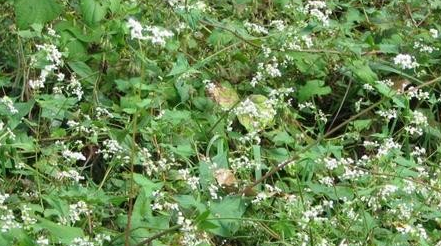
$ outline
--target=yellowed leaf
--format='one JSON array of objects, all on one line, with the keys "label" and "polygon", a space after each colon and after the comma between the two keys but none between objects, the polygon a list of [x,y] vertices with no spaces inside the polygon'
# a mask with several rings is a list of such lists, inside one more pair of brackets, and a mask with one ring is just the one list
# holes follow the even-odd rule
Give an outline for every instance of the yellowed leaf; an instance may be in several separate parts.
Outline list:
[{"label": "yellowed leaf", "polygon": [[220,186],[232,186],[236,184],[237,182],[237,181],[232,171],[228,169],[222,168],[217,170],[216,170],[214,174],[217,181]]}]

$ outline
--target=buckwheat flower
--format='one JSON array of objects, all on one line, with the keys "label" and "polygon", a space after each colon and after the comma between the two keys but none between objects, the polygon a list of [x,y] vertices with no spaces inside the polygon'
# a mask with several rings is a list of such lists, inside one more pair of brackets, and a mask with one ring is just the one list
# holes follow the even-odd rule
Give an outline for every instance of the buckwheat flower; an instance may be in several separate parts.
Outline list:
[{"label": "buckwheat flower", "polygon": [[85,179],[83,175],[82,177],[76,170],[71,170],[67,171],[63,171],[59,172],[56,174],[56,178],[60,180],[69,179],[74,180],[72,181],[78,182]]},{"label": "buckwheat flower", "polygon": [[429,30],[431,36],[436,39],[437,38],[439,37],[439,33],[437,29],[433,29],[433,28]]},{"label": "buckwheat flower", "polygon": [[116,159],[120,159],[122,158],[121,153],[122,155],[123,150],[122,146],[115,140],[109,139],[105,140],[104,140],[103,144],[104,148],[100,149],[97,153],[99,153],[103,154],[103,158],[106,160],[108,160],[115,156],[118,158]]},{"label": "buckwheat flower", "polygon": [[174,33],[168,30],[155,26],[146,26],[145,29],[146,31],[151,32],[151,35],[147,36],[146,40],[147,39],[149,40],[153,43],[151,44],[163,46],[166,44],[166,39],[170,38],[174,36]]},{"label": "buckwheat flower", "polygon": [[329,16],[331,15],[332,11],[328,9],[325,1],[308,1],[306,5],[303,10],[304,13],[309,15],[314,18],[322,22],[323,26],[329,26]]},{"label": "buckwheat flower", "polygon": [[311,37],[312,36],[307,35],[303,35],[302,37],[301,35],[301,39],[304,43],[307,48],[311,48],[313,45],[313,41]]},{"label": "buckwheat flower", "polygon": [[403,69],[413,69],[418,67],[419,65],[416,61],[415,57],[412,56],[408,54],[398,54],[393,60],[395,65],[396,65],[402,68]]},{"label": "buckwheat flower", "polygon": [[386,110],[380,110],[376,112],[378,115],[386,119],[386,120],[390,120],[397,117],[397,110],[395,109],[390,109]]},{"label": "buckwheat flower", "polygon": [[268,30],[264,27],[260,25],[254,23],[246,22],[248,21],[244,22],[244,26],[247,30],[248,31],[252,33],[259,34],[267,35],[268,34]]},{"label": "buckwheat flower", "polygon": [[37,49],[39,50],[43,50],[46,54],[46,59],[51,62],[56,66],[61,65],[62,61],[61,59],[62,57],[62,53],[58,51],[57,47],[55,45],[51,44],[45,44],[41,45],[36,45]]},{"label": "buckwheat flower", "polygon": [[386,200],[388,197],[392,195],[398,191],[398,187],[394,185],[387,184],[380,189],[379,196],[382,200]]},{"label": "buckwheat flower", "polygon": [[38,245],[39,246],[45,246],[49,245],[49,239],[45,238],[47,237],[41,236],[36,240],[36,242]]},{"label": "buckwheat flower", "polygon": [[438,49],[435,47],[430,46],[423,43],[423,40],[419,40],[421,41],[415,41],[414,44],[413,48],[423,53],[429,53],[429,54]]},{"label": "buckwheat flower", "polygon": [[286,27],[283,20],[274,20],[270,22],[270,26],[274,26],[278,31],[283,31]]},{"label": "buckwheat flower", "polygon": [[78,152],[73,152],[67,149],[63,151],[62,154],[65,159],[69,161],[78,161],[80,160],[85,161],[86,159],[86,158],[82,153]]},{"label": "buckwheat flower", "polygon": [[23,222],[23,228],[27,230],[31,229],[31,225],[36,224],[37,220],[36,219],[31,217],[29,211],[31,211],[31,209],[26,205],[25,204],[22,208],[21,213],[21,218]]},{"label": "buckwheat flower", "polygon": [[7,107],[11,114],[15,114],[19,112],[18,111],[15,107],[13,102],[8,96],[4,95],[3,98],[0,99],[0,103],[2,103]]},{"label": "buckwheat flower", "polygon": [[142,30],[143,32],[143,28],[141,24],[136,20],[132,18],[129,18],[127,25],[130,30],[131,34],[131,39],[135,39],[146,40],[147,38],[147,37],[143,35]]},{"label": "buckwheat flower", "polygon": [[106,108],[100,107],[96,107],[96,117],[100,118],[103,117],[113,118],[114,117],[113,114],[109,112]]},{"label": "buckwheat flower", "polygon": [[218,195],[219,187],[214,184],[212,184],[208,187],[210,195],[213,200],[221,199],[223,198]]},{"label": "buckwheat flower", "polygon": [[65,74],[61,72],[60,72],[56,74],[57,80],[58,81],[60,82],[64,80],[65,76]]},{"label": "buckwheat flower", "polygon": [[82,85],[81,84],[77,79],[75,75],[73,74],[71,77],[70,83],[66,86],[66,90],[67,89],[69,94],[72,95],[76,95],[76,96],[79,102],[81,100],[84,93],[82,89]]},{"label": "buckwheat flower", "polygon": [[22,228],[21,224],[16,221],[15,218],[14,214],[12,210],[8,209],[7,211],[6,209],[6,213],[0,216],[0,222],[2,222],[1,232],[7,232],[12,229],[19,228],[17,229]]},{"label": "buckwheat flower", "polygon": [[400,150],[402,147],[402,145],[398,143],[397,143],[391,138],[387,138],[379,147],[378,151],[376,155],[377,158],[380,158],[389,154],[391,151],[396,150]]},{"label": "buckwheat flower", "polygon": [[337,168],[338,167],[338,163],[336,159],[334,158],[327,157],[323,159],[323,162],[326,168],[330,170],[333,170]]},{"label": "buckwheat flower", "polygon": [[426,100],[430,98],[430,94],[429,93],[424,91],[420,89],[416,89],[416,88],[412,86],[408,88],[407,93],[408,91],[407,95],[408,95],[410,99],[415,98],[417,98],[419,100]]},{"label": "buckwheat flower", "polygon": [[6,193],[4,194],[0,193],[0,211],[3,210],[7,210],[7,206],[4,205],[4,203],[6,200],[7,199],[8,199],[10,195]]},{"label": "buckwheat flower", "polygon": [[91,214],[91,211],[88,206],[84,201],[79,201],[79,202],[69,205],[69,217],[71,222],[74,223],[80,220],[80,216],[84,214],[84,215],[88,215]]}]

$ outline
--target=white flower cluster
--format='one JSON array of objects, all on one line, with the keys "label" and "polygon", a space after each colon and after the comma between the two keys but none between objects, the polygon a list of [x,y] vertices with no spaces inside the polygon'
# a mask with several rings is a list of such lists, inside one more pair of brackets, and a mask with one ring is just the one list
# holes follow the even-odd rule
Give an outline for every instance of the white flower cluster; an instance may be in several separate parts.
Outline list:
[{"label": "white flower cluster", "polygon": [[22,225],[15,220],[15,217],[13,211],[10,209],[5,209],[4,212],[5,212],[4,214],[0,216],[0,222],[3,222],[0,224],[3,224],[1,228],[1,232],[7,232],[12,229],[18,228],[22,228]]},{"label": "white flower cluster", "polygon": [[122,160],[127,163],[129,156],[125,155],[123,147],[118,143],[118,141],[110,139],[104,140],[102,149],[101,147],[97,152],[97,153],[102,154],[104,159],[107,160],[111,160],[109,159],[115,158],[118,160]]},{"label": "white flower cluster", "polygon": [[172,211],[179,211],[179,207],[177,203],[165,201],[165,193],[160,191],[161,190],[157,190],[152,193],[153,198],[154,202],[151,206],[152,210],[159,211],[169,212]]},{"label": "white flower cluster", "polygon": [[413,69],[418,67],[419,65],[414,57],[408,54],[398,54],[393,60],[394,64],[398,66],[402,69]]},{"label": "white flower cluster", "polygon": [[234,172],[236,172],[240,170],[255,170],[253,169],[257,166],[256,165],[254,161],[249,159],[247,156],[243,155],[240,156],[235,158],[232,157],[228,159],[230,167],[232,168]]},{"label": "white flower cluster", "polygon": [[397,110],[395,109],[389,109],[385,110],[380,110],[376,112],[378,115],[384,118],[388,121],[394,118],[397,118]]},{"label": "white flower cluster", "polygon": [[246,28],[248,32],[252,33],[257,34],[267,35],[268,34],[268,30],[264,27],[258,24],[247,22],[249,21],[245,21],[244,23],[244,27]]},{"label": "white flower cluster", "polygon": [[110,236],[103,234],[98,234],[92,239],[87,238],[89,237],[84,238],[78,237],[73,239],[69,246],[101,246],[103,245],[105,241],[111,241],[111,240]]},{"label": "white flower cluster", "polygon": [[418,40],[420,41],[415,41],[414,44],[413,48],[420,51],[420,52],[425,53],[429,53],[429,54],[433,52],[438,50],[438,48],[430,46],[426,44],[424,44],[422,39]]},{"label": "white flower cluster", "polygon": [[36,240],[36,244],[38,244],[38,246],[45,246],[49,245],[49,239],[45,238],[47,237],[41,236]]},{"label": "white flower cluster", "polygon": [[275,186],[272,186],[268,184],[265,184],[264,187],[264,191],[258,193],[255,198],[250,202],[253,204],[258,204],[270,197],[274,196],[273,195],[281,193],[282,191],[281,189]]},{"label": "white flower cluster", "polygon": [[21,212],[21,217],[24,229],[29,230],[31,229],[31,225],[35,224],[37,221],[35,218],[31,217],[30,213],[28,213],[32,210],[26,205],[23,205]]},{"label": "white flower cluster", "polygon": [[439,37],[439,33],[437,29],[433,29],[433,28],[429,30],[430,35],[434,38],[435,38],[435,39]]},{"label": "white flower cluster", "polygon": [[260,82],[267,78],[274,78],[281,77],[282,75],[280,70],[279,69],[279,65],[276,58],[274,57],[273,56],[272,62],[267,64],[261,63],[258,64],[258,70],[256,74],[252,79],[250,83],[252,87],[254,87]]},{"label": "white flower cluster", "polygon": [[308,1],[304,8],[302,12],[305,14],[309,15],[314,18],[321,22],[324,26],[329,26],[329,17],[332,13],[333,12],[329,9],[328,9],[325,1]]},{"label": "white flower cluster", "polygon": [[81,83],[78,80],[74,74],[72,74],[69,84],[66,87],[67,93],[70,95],[75,95],[79,101],[82,99],[84,92],[83,92]]},{"label": "white flower cluster", "polygon": [[82,153],[78,152],[74,152],[70,150],[67,149],[62,152],[62,155],[66,160],[71,162],[74,161],[74,162],[77,161],[81,160],[84,161],[86,160],[86,158]]},{"label": "white flower cluster", "polygon": [[[156,26],[147,26],[143,27],[140,22],[132,18],[130,18],[127,23],[128,28],[130,29],[131,35],[131,39],[147,40],[151,42],[151,43],[155,45],[164,46],[166,43],[166,39],[168,39],[174,36],[173,32],[170,31]],[[150,33],[148,34],[143,34],[145,33]]]},{"label": "white flower cluster", "polygon": [[382,158],[380,157],[386,156],[390,153],[395,150],[400,150],[402,147],[402,145],[398,143],[397,143],[391,138],[387,138],[379,147],[378,151],[376,155],[377,158]]},{"label": "white flower cluster", "polygon": [[185,0],[166,0],[169,5],[179,11],[187,11],[196,10],[204,13],[211,10],[210,8],[205,2],[201,1],[192,2],[191,4],[187,4],[187,1]]},{"label": "white flower cluster", "polygon": [[[36,45],[37,49],[46,53],[46,61],[51,63],[50,64],[45,66],[41,71],[39,76],[38,79],[34,80],[29,80],[28,82],[30,87],[35,90],[39,89],[44,88],[44,83],[45,83],[48,76],[52,74],[57,70],[59,69],[63,62],[62,59],[62,53],[58,51],[57,47],[55,45],[51,44],[46,44],[42,45]],[[59,81],[64,79],[64,74],[60,73],[58,73],[57,77]]]},{"label": "white flower cluster", "polygon": [[265,108],[265,110],[260,109],[255,103],[248,98],[247,99],[243,101],[234,109],[234,113],[238,116],[242,115],[246,115],[250,117],[252,120],[253,127],[258,128],[260,128],[262,122],[268,119],[272,119],[276,114],[276,110],[272,107],[274,105],[274,101],[270,100],[266,100],[265,105],[270,106]]},{"label": "white flower cluster", "polygon": [[314,45],[312,37],[308,35],[303,35],[299,37],[300,36],[294,35],[289,35],[289,36],[286,42],[283,43],[282,46],[281,50],[283,51],[288,50],[302,50],[302,47],[306,47],[308,49],[313,47]]},{"label": "white flower cluster", "polygon": [[286,27],[284,21],[282,20],[273,20],[270,22],[270,26],[275,27],[278,31],[282,31],[285,30]]},{"label": "white flower cluster", "polygon": [[420,164],[420,165],[424,163],[424,157],[426,153],[426,149],[422,147],[416,146],[413,149],[412,153],[411,151],[411,156],[416,158],[417,159],[417,163]]},{"label": "white flower cluster", "polygon": [[159,160],[155,161],[154,162],[151,158],[151,154],[147,148],[142,148],[140,152],[140,164],[144,167],[147,174],[149,176],[161,174],[170,170],[172,166],[177,166],[178,164],[173,154],[170,154],[169,158],[162,156],[161,156]]},{"label": "white flower cluster", "polygon": [[[269,97],[274,103],[273,103],[275,107],[280,108],[282,108],[287,105],[284,102],[285,98],[290,96],[291,94],[295,92],[295,90],[292,86],[291,88],[284,88],[272,89],[268,95]],[[292,100],[292,98],[289,98],[287,101],[288,105],[291,104]]]},{"label": "white flower cluster", "polygon": [[200,245],[204,243],[208,243],[208,235],[205,233],[199,233],[197,232],[197,228],[190,219],[186,219],[180,211],[178,216],[177,223],[177,224],[183,226],[179,229],[183,232],[183,235],[181,239],[181,244],[185,246],[191,246]]},{"label": "white flower cluster", "polygon": [[210,184],[210,186],[208,188],[211,198],[211,199],[215,200],[220,199],[221,201],[222,197],[218,194],[219,190],[219,186],[218,186],[215,184]]},{"label": "white flower cluster", "polygon": [[182,179],[185,180],[192,190],[198,190],[199,186],[199,177],[193,176],[190,174],[190,170],[188,169],[179,169],[178,172]]},{"label": "white flower cluster", "polygon": [[8,96],[4,95],[1,99],[0,97],[0,103],[4,104],[7,107],[11,114],[13,114],[13,115],[18,113],[18,111],[15,107],[13,101]]},{"label": "white flower cluster", "polygon": [[57,172],[56,177],[59,180],[69,179],[74,181],[78,183],[80,180],[84,180],[85,178],[78,173],[78,171],[71,169],[73,170]]},{"label": "white flower cluster", "polygon": [[82,201],[77,202],[77,203],[69,205],[69,216],[70,222],[74,223],[81,220],[80,216],[84,214],[86,216],[91,214],[92,212],[87,204],[83,201]]},{"label": "white flower cluster", "polygon": [[429,93],[424,91],[420,89],[416,89],[416,88],[412,86],[408,88],[407,93],[410,99],[413,98],[417,98],[419,100],[425,100],[429,99],[430,95]]},{"label": "white flower cluster", "polygon": [[411,135],[421,136],[423,133],[423,128],[428,125],[427,117],[422,113],[418,111],[414,111],[412,114],[412,117],[409,125],[408,125],[404,128],[406,132],[407,132]]},{"label": "white flower cluster", "polygon": [[202,82],[204,85],[206,89],[209,93],[213,93],[216,88],[216,85],[212,82],[210,80],[206,79],[207,80],[203,80]]},{"label": "white flower cluster", "polygon": [[407,235],[407,234],[410,235],[415,236],[424,240],[427,240],[428,238],[427,232],[421,224],[418,224],[415,226],[407,224],[400,224],[398,227],[397,225],[395,229],[402,234]]},{"label": "white flower cluster", "polygon": [[109,112],[106,108],[100,107],[96,107],[96,117],[99,118],[112,118],[114,117],[112,113]]}]

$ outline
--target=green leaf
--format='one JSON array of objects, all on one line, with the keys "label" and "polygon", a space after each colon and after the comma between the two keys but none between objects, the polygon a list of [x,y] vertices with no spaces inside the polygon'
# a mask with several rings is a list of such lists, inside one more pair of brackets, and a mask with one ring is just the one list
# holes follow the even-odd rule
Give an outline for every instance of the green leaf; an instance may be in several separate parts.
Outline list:
[{"label": "green leaf", "polygon": [[91,25],[93,25],[102,20],[105,16],[107,12],[107,5],[105,5],[101,2],[100,2],[93,0],[81,0],[80,5],[82,15],[84,20],[86,24]]},{"label": "green leaf", "polygon": [[[223,201],[212,203],[211,210],[210,210],[213,215],[216,215],[216,217],[211,217],[209,222],[211,222],[219,227],[209,230],[213,233],[217,235],[226,237],[231,236],[239,229],[240,223],[239,225],[240,220],[246,209],[244,202],[241,197],[227,197],[222,200]],[[232,219],[211,219],[212,218],[234,218]]]},{"label": "green leaf", "polygon": [[366,63],[360,60],[357,60],[353,62],[352,66],[350,66],[350,69],[354,74],[357,78],[363,82],[371,84],[372,84],[379,79],[378,78],[376,74],[372,70]]},{"label": "green leaf", "polygon": [[309,99],[315,95],[324,95],[328,94],[332,92],[331,88],[328,86],[324,86],[325,82],[321,80],[313,80],[306,82],[306,84],[299,89],[298,94],[298,99],[300,103]]},{"label": "green leaf", "polygon": [[60,225],[48,220],[41,218],[40,217],[38,225],[37,226],[50,232],[50,234],[63,244],[68,244],[72,243],[73,240],[78,237],[84,237],[84,234],[81,228],[76,227],[72,227]]},{"label": "green leaf", "polygon": [[85,63],[81,61],[74,61],[68,63],[69,67],[77,74],[78,74],[80,78],[86,81],[90,84],[93,85],[96,81],[97,76],[97,72],[95,72]]},{"label": "green leaf", "polygon": [[32,24],[37,23],[44,24],[57,18],[63,9],[61,5],[55,0],[16,0],[15,3],[15,12],[17,25],[20,29],[24,29],[28,28]]}]

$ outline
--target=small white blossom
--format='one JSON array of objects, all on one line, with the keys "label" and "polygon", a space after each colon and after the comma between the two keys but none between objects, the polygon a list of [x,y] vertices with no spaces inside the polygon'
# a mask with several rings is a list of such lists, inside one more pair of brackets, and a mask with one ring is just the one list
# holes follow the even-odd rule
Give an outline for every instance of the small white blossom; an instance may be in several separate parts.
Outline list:
[{"label": "small white blossom", "polygon": [[415,57],[412,56],[407,54],[398,54],[393,60],[395,65],[396,65],[403,69],[413,69],[418,67],[419,65],[416,61]]}]

